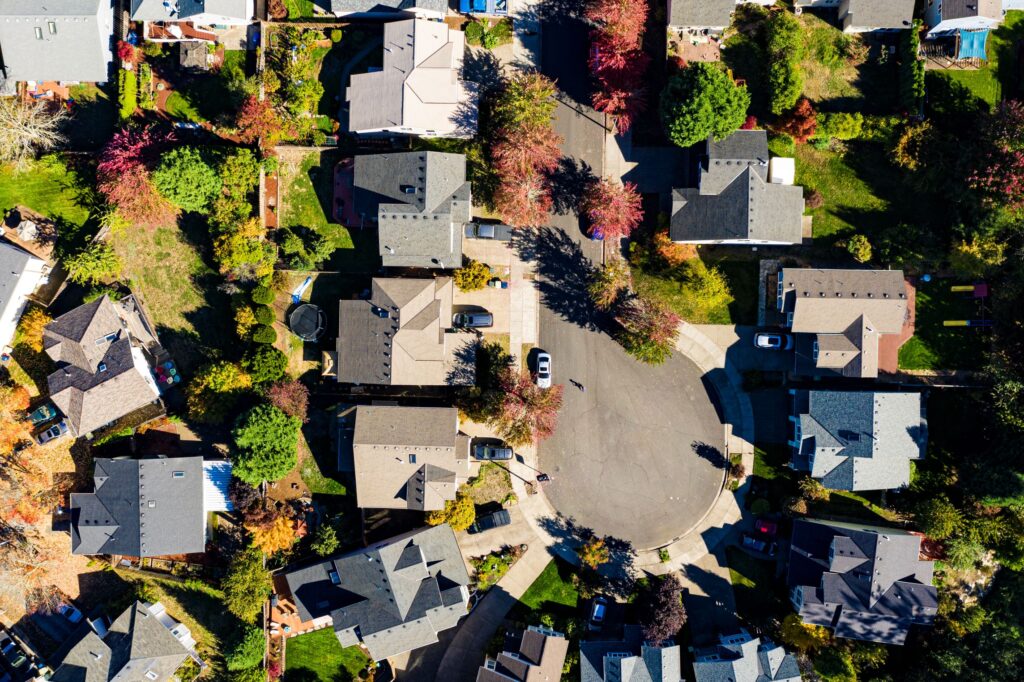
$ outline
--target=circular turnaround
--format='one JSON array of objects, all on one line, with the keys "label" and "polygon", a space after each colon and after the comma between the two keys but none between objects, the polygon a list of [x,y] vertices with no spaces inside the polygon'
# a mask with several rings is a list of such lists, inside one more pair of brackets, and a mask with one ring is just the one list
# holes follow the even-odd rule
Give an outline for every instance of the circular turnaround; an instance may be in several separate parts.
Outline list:
[{"label": "circular turnaround", "polygon": [[325,323],[325,316],[321,309],[311,304],[302,304],[289,315],[289,328],[304,341],[313,342],[317,341],[324,331]]},{"label": "circular turnaround", "polygon": [[713,402],[711,383],[704,381],[703,372],[690,360],[678,352],[662,366],[647,366],[627,356],[616,342],[604,334],[587,331],[552,314],[542,313],[542,347],[553,356],[554,381],[565,385],[565,397],[556,434],[539,445],[540,468],[553,479],[544,488],[550,502],[562,516],[601,535],[626,540],[639,550],[663,546],[687,533],[702,520],[719,495],[725,475],[724,427]]}]

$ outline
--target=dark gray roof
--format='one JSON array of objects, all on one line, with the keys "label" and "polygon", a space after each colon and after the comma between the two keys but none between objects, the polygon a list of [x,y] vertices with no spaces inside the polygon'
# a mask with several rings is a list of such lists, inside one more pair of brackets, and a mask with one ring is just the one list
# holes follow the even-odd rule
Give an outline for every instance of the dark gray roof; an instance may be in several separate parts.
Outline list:
[{"label": "dark gray roof", "polygon": [[[53,682],[160,682],[172,679],[174,673],[188,655],[188,651],[145,603],[137,601],[116,619],[102,638],[84,622],[80,628],[54,657]],[[149,672],[156,677],[146,677]]]},{"label": "dark gray roof", "polygon": [[901,530],[810,519],[801,519],[794,522],[787,582],[791,590],[796,590],[803,598],[797,605],[803,621],[835,628],[835,636],[893,644],[903,644],[911,624],[931,625],[937,612],[937,591],[932,585],[933,563],[919,560],[921,537]]},{"label": "dark gray roof", "polygon": [[669,10],[670,14],[669,25],[675,27],[694,27],[699,28],[708,27],[712,28],[727,27],[731,22],[731,16],[737,4],[734,0],[670,0]]},{"label": "dark gray roof", "polygon": [[108,68],[112,58],[113,10],[112,0],[0,0],[0,46],[7,79],[17,81],[35,80],[105,82],[108,78]]},{"label": "dark gray roof", "polygon": [[530,626],[521,635],[518,651],[504,651],[498,654],[497,659],[490,659],[478,670],[476,682],[557,682],[561,679],[563,666],[569,643],[564,634],[538,626]]},{"label": "dark gray roof", "polygon": [[624,628],[624,639],[620,641],[588,641],[580,643],[580,662],[581,682],[672,682],[682,679],[681,668],[680,647],[670,641],[661,647],[649,646],[643,642],[641,627],[627,624]]},{"label": "dark gray roof", "polygon": [[796,244],[802,241],[803,192],[800,187],[768,182],[768,155],[766,131],[737,131],[718,143],[709,137],[707,165],[701,168],[699,188],[673,189],[673,205],[670,230],[672,240],[681,242],[748,241]]},{"label": "dark gray roof", "polygon": [[1000,0],[942,0],[941,7],[941,15],[943,20],[977,17],[984,17],[1002,20],[1002,6]]},{"label": "dark gray roof", "polygon": [[[302,620],[309,621],[329,615],[342,643],[361,641],[374,659],[379,660],[436,642],[438,632],[454,626],[466,612],[469,579],[454,533],[447,524],[411,532],[356,552],[344,555],[286,573],[285,578]],[[338,583],[332,583],[331,571],[336,571]]]},{"label": "dark gray roof", "polygon": [[[0,241],[0,315],[4,316],[11,315],[19,309],[24,300],[15,300],[22,297],[16,295],[19,285],[19,281],[33,260],[40,260],[14,245]],[[10,342],[11,338],[0,338],[0,347]],[[15,330],[12,325],[11,332]]]},{"label": "dark gray roof", "polygon": [[794,453],[793,466],[798,470],[807,471],[829,488],[839,490],[871,490],[894,489],[910,483],[910,460],[922,459],[927,440],[926,422],[923,417],[921,393],[876,393],[868,391],[798,391],[794,397],[796,415],[800,424],[801,439]]},{"label": "dark gray roof", "polygon": [[83,305],[57,318],[45,327],[43,337],[44,349],[58,367],[47,379],[51,398],[67,418],[69,428],[77,435],[84,435],[158,399],[159,393],[150,371],[149,363],[141,348],[136,346],[128,329],[146,330],[146,326],[141,320],[132,318],[139,314],[131,297],[115,304],[106,295],[94,301]]},{"label": "dark gray roof", "polygon": [[722,635],[716,646],[695,650],[695,661],[693,666],[696,682],[799,682],[801,678],[799,667],[795,657],[767,639],[754,638],[743,629],[737,635]]},{"label": "dark gray roof", "polygon": [[910,28],[913,18],[915,0],[845,0],[840,9],[840,17],[844,17],[844,8],[848,8],[848,17],[843,20],[846,25],[858,27],[877,29],[897,29]]},{"label": "dark gray roof", "polygon": [[[447,3],[443,0],[329,0],[330,11],[339,15],[354,13],[377,13],[411,11],[418,9],[436,12],[444,15],[447,10]],[[324,1],[318,0],[318,4]]]},{"label": "dark gray roof", "polygon": [[202,456],[137,460],[127,459],[96,459],[94,473],[95,493],[71,493],[71,534],[73,554],[90,555],[106,554],[145,557],[200,553],[205,550],[205,531]]},{"label": "dark gray roof", "polygon": [[205,14],[217,15],[234,19],[245,20],[252,19],[249,0],[174,0],[170,1],[170,7],[176,11],[172,14],[165,5],[164,0],[131,0],[130,10],[132,19],[136,21],[185,21],[196,15]]},{"label": "dark gray roof", "polygon": [[471,194],[470,183],[466,181],[465,155],[434,152],[407,152],[403,153],[357,156],[354,165],[354,201],[357,214],[378,220],[379,251],[384,265],[392,267],[457,268],[462,266],[462,241],[465,223],[470,220]]}]

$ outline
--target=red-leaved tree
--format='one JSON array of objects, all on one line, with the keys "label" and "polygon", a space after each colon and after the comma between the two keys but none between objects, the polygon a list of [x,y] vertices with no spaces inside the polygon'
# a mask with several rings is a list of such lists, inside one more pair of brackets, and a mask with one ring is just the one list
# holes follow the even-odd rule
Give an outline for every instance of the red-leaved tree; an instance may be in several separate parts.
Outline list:
[{"label": "red-leaved tree", "polygon": [[781,119],[777,130],[787,133],[798,143],[804,143],[815,134],[817,126],[816,113],[807,97],[801,97],[797,102],[794,108]]},{"label": "red-leaved tree", "polygon": [[142,55],[141,50],[127,42],[122,40],[117,43],[117,57],[122,62],[134,65],[139,63],[142,59]]},{"label": "red-leaved tree", "polygon": [[586,18],[599,26],[599,30],[605,37],[604,45],[618,52],[629,52],[640,48],[649,7],[646,0],[589,0],[585,12]]},{"label": "red-leaved tree", "polygon": [[742,130],[753,130],[757,128],[758,122],[756,116],[752,115],[748,115],[744,123],[740,128]]},{"label": "red-leaved tree", "polygon": [[613,240],[629,236],[640,223],[643,217],[643,212],[641,207],[642,199],[634,183],[627,182],[623,184],[607,179],[602,179],[591,184],[588,188],[582,203],[582,208],[591,222],[590,233],[592,237]]},{"label": "red-leaved tree", "polygon": [[550,172],[557,168],[561,156],[560,145],[561,139],[550,126],[531,125],[512,132],[502,129],[497,135],[498,141],[492,145],[491,155],[495,168],[502,177],[516,177],[538,172]]},{"label": "red-leaved tree", "polygon": [[654,299],[637,296],[625,302],[616,311],[615,318],[622,328],[618,338],[626,351],[641,361],[650,364],[660,364],[671,356],[679,331],[680,317],[664,304]]},{"label": "red-leaved tree", "polygon": [[595,109],[614,118],[617,133],[623,134],[629,130],[637,115],[646,109],[644,77],[650,58],[641,48],[648,8],[646,0],[589,0],[585,15],[598,26],[591,34],[591,70],[597,82],[597,88],[591,100]]},{"label": "red-leaved tree", "polygon": [[646,90],[643,86],[645,71],[650,58],[644,52],[636,52],[631,54],[621,67],[613,68],[609,66],[598,71],[596,75],[599,87],[592,96],[592,103],[595,109],[613,117],[618,134],[624,134],[630,129],[636,117],[646,109]]},{"label": "red-leaved tree", "polygon": [[1015,100],[1009,100],[1001,103],[982,126],[982,138],[983,150],[978,166],[969,178],[971,185],[985,194],[986,201],[1018,210],[1024,209],[1024,126],[1024,104]]},{"label": "red-leaved tree", "polygon": [[551,192],[544,177],[534,170],[521,176],[504,179],[495,191],[494,198],[495,209],[506,223],[514,227],[534,227],[543,225],[553,205]]},{"label": "red-leaved tree", "polygon": [[557,416],[562,404],[564,387],[556,384],[545,390],[538,387],[529,373],[521,371],[516,366],[506,366],[499,372],[498,381],[502,396],[499,412],[493,421],[503,439],[511,446],[516,447],[542,440],[552,435],[557,427]]},{"label": "red-leaved tree", "polygon": [[172,204],[161,196],[151,181],[149,169],[172,138],[154,134],[151,128],[132,129],[125,128],[115,134],[102,151],[97,168],[97,188],[127,221],[146,227],[154,227],[174,223],[179,212]]},{"label": "red-leaved tree", "polygon": [[250,144],[260,141],[261,146],[270,147],[275,145],[281,138],[284,128],[284,123],[268,98],[261,100],[257,95],[250,95],[244,100],[237,113],[236,124],[238,135],[242,142]]},{"label": "red-leaved tree", "polygon": [[677,577],[671,573],[658,579],[652,593],[642,600],[641,610],[642,614],[641,621],[643,628],[644,639],[658,646],[667,640],[676,637],[686,622],[687,616],[682,600],[682,587]]},{"label": "red-leaved tree", "polygon": [[308,421],[307,416],[309,393],[305,385],[298,381],[287,379],[272,383],[266,390],[266,396],[269,402],[287,415],[301,419],[304,423]]}]

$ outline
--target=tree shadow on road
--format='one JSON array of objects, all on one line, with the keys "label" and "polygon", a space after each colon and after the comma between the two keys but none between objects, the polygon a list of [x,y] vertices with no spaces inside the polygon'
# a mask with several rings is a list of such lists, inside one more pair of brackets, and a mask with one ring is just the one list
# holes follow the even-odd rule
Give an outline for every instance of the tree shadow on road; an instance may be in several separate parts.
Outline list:
[{"label": "tree shadow on road", "polygon": [[719,449],[709,444],[702,441],[693,441],[691,446],[697,456],[708,461],[717,468],[721,468],[725,467],[727,463],[727,459]]},{"label": "tree shadow on road", "polygon": [[[609,561],[599,567],[598,573],[601,579],[600,592],[622,598],[628,597],[633,589],[637,572],[635,567],[636,553],[631,542],[611,536],[604,536],[605,545],[609,553]],[[542,529],[554,539],[555,543],[549,550],[554,554],[578,563],[577,550],[584,542],[596,535],[592,528],[577,523],[575,518],[558,513],[553,517],[542,517],[538,521]]]},{"label": "tree shadow on road", "polygon": [[558,166],[549,176],[554,212],[563,215],[574,213],[578,215],[581,198],[585,196],[588,186],[597,179],[590,165],[570,157],[561,157]]},{"label": "tree shadow on road", "polygon": [[535,263],[538,276],[537,287],[540,293],[542,304],[566,320],[589,330],[598,330],[602,319],[592,302],[588,292],[588,286],[594,274],[594,267],[582,251],[581,246],[560,230],[549,228],[541,228],[533,231],[518,231],[513,241],[513,247],[523,261]]}]

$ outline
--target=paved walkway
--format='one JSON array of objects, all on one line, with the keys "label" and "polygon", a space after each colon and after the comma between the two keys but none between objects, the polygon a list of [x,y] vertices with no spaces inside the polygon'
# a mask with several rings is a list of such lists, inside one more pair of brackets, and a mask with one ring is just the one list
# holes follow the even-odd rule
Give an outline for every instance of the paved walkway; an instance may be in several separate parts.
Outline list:
[{"label": "paved walkway", "polygon": [[539,295],[534,280],[525,278],[528,269],[518,257],[513,256],[510,263],[509,290],[510,300],[509,323],[509,352],[518,358],[522,366],[526,367],[527,360],[522,350],[524,344],[538,345],[538,335]]}]

